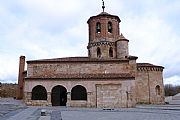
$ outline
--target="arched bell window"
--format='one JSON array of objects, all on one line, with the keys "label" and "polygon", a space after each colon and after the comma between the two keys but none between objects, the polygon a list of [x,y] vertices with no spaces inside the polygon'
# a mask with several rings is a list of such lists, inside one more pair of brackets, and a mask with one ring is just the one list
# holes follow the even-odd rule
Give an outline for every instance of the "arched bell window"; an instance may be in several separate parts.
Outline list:
[{"label": "arched bell window", "polygon": [[109,49],[109,57],[113,57],[113,48],[111,46]]},{"label": "arched bell window", "polygon": [[108,32],[111,33],[112,33],[112,22],[108,22]]},{"label": "arched bell window", "polygon": [[101,56],[101,51],[99,47],[97,49],[97,57],[100,58]]},{"label": "arched bell window", "polygon": [[100,33],[101,31],[101,26],[100,22],[97,22],[96,25],[96,33]]}]

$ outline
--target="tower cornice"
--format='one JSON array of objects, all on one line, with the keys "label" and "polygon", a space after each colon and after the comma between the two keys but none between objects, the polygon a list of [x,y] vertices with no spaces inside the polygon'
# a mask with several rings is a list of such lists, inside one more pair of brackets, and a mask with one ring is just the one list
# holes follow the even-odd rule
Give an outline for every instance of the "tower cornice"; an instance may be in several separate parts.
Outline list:
[{"label": "tower cornice", "polygon": [[87,23],[89,23],[91,19],[97,18],[100,17],[98,18],[103,17],[109,17],[114,18],[118,20],[118,22],[121,22],[120,18],[118,16],[109,14],[110,13],[105,12],[101,12],[101,13],[95,16],[92,16],[88,19]]}]

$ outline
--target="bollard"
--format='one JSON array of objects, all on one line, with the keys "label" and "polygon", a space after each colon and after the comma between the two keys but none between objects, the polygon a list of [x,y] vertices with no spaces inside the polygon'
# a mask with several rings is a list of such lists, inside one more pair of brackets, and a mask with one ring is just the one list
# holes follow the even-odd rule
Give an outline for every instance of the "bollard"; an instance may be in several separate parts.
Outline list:
[{"label": "bollard", "polygon": [[43,109],[41,111],[41,116],[46,116],[46,111],[47,110]]}]

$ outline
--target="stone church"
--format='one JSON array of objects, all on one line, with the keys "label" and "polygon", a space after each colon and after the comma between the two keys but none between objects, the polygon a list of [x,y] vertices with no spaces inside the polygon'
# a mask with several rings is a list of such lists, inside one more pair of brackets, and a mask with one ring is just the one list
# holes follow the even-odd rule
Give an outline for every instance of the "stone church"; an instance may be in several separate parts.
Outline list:
[{"label": "stone church", "polygon": [[[19,86],[17,94],[17,99],[23,99],[27,105],[65,106],[78,107],[86,107],[109,108],[134,107],[137,103],[152,104],[164,104],[163,71],[164,67],[155,65],[148,63],[137,63],[136,61],[138,57],[129,55],[128,42],[130,41],[122,35],[120,31],[120,24],[121,20],[118,16],[107,13],[103,10],[100,14],[90,17],[87,22],[89,31],[89,42],[87,46],[88,52],[88,57],[71,57],[48,59],[33,60],[25,61],[25,56],[20,56],[19,73],[19,78],[18,82]],[[27,70],[24,70],[25,62],[27,63]]]}]

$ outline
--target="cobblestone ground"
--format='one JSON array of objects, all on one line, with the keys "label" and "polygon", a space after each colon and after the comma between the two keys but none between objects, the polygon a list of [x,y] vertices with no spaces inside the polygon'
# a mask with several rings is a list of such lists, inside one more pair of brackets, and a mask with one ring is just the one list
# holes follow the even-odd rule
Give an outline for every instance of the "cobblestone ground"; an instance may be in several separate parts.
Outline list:
[{"label": "cobblestone ground", "polygon": [[[13,100],[9,100],[4,101],[0,100],[0,120],[180,120],[180,105],[139,105],[135,108],[131,108],[113,109],[105,109],[85,108],[79,108],[59,107],[39,107],[29,106],[27,107],[23,104]],[[41,116],[41,110],[45,110],[46,112],[46,116]]]}]

